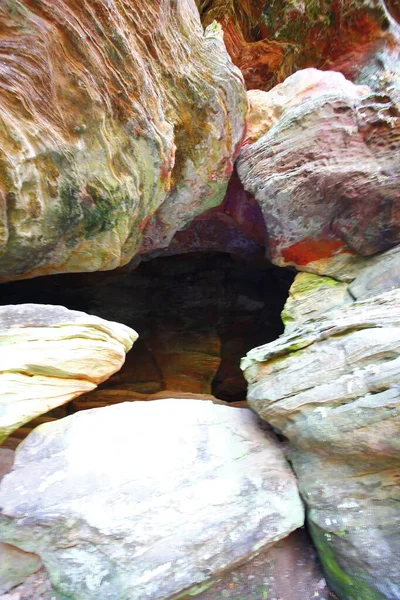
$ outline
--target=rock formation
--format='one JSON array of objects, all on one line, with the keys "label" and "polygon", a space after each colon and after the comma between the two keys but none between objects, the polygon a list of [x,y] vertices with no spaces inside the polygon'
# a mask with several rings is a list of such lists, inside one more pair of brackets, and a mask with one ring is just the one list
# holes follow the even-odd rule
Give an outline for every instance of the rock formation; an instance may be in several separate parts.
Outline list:
[{"label": "rock formation", "polygon": [[86,411],[37,428],[17,451],[13,471],[3,478],[0,494],[0,527],[3,539],[28,551],[35,548],[47,569],[54,587],[62,594],[75,600],[142,598],[171,598],[187,589],[199,588],[230,566],[247,559],[259,550],[285,536],[303,523],[304,515],[295,480],[274,437],[251,411],[216,405],[209,402],[171,399],[144,403],[126,403],[116,406]]},{"label": "rock formation", "polygon": [[[0,314],[0,440],[18,447],[15,466],[0,485],[0,594],[44,563],[59,598],[82,600],[175,600],[183,594],[212,594],[204,588],[302,524],[303,509],[286,455],[290,458],[307,511],[308,524],[330,587],[340,600],[400,600],[399,474],[400,322],[400,9],[398,0],[0,0],[0,281],[31,279],[3,284],[1,301]],[[275,429],[276,436],[252,411],[226,406],[224,401],[244,401],[246,386],[237,361],[251,348],[243,362],[250,406]],[[66,404],[119,370],[137,336],[132,327],[142,335],[124,368],[93,395]],[[285,332],[277,316],[297,271],[282,315]],[[51,587],[43,568],[44,590]],[[312,591],[316,599],[326,583]],[[41,280],[37,275],[61,274]]]},{"label": "rock formation", "polygon": [[[252,350],[242,362],[249,385],[248,401],[251,407],[290,440],[292,461],[307,508],[309,526],[330,585],[341,599],[368,598],[392,600],[400,596],[400,583],[398,566],[400,559],[400,538],[398,528],[400,457],[399,449],[400,419],[400,296],[398,273],[398,251],[379,256],[379,264],[364,269],[347,290],[357,294],[357,299],[349,303],[349,294],[343,294],[343,285],[325,277],[298,275],[302,285],[296,283],[286,314],[291,316],[289,329],[276,341]],[[326,294],[327,286],[332,286],[332,295]]]},{"label": "rock formation", "polygon": [[[31,553],[27,553],[20,549],[14,546],[0,542],[0,596],[22,582],[30,575],[38,570],[41,565],[41,559],[35,554]],[[14,459],[14,454],[11,450],[0,448],[0,482],[6,473],[11,470]]]},{"label": "rock formation", "polygon": [[247,103],[241,75],[227,55],[218,26],[211,26],[204,32],[193,0],[164,1],[158,2],[113,0],[106,5],[98,0],[57,0],[53,2],[26,0],[3,0],[0,7],[0,149],[0,274],[5,278],[72,271],[90,271],[114,268],[129,261],[134,255],[167,245],[175,232],[186,227],[195,216],[222,201],[242,136]]},{"label": "rock formation", "polygon": [[1,364],[0,383],[0,443],[13,431],[33,418],[67,402],[84,392],[90,391],[121,367],[125,359],[125,354],[131,347],[137,337],[136,332],[125,326],[58,306],[27,304],[0,307],[0,360]]},{"label": "rock formation", "polygon": [[310,67],[340,71],[352,80],[367,78],[378,88],[381,84],[380,75],[385,72],[385,86],[399,57],[398,36],[395,19],[399,20],[398,0],[390,0],[386,3],[382,0],[340,0],[308,0],[304,2],[284,0],[197,0],[204,26],[216,19],[223,27],[225,43],[234,63],[241,69],[248,89],[269,90],[299,69]]},{"label": "rock formation", "polygon": [[260,205],[265,221],[271,258],[276,264],[285,265],[289,264],[310,270],[321,271],[320,262],[340,254],[368,256],[400,243],[399,150],[400,120],[397,106],[390,96],[373,93],[367,86],[355,86],[339,73],[308,69],[296,73],[270,92],[249,92],[252,110],[249,119],[248,143],[243,147],[238,162],[238,172],[245,189],[253,194]]}]

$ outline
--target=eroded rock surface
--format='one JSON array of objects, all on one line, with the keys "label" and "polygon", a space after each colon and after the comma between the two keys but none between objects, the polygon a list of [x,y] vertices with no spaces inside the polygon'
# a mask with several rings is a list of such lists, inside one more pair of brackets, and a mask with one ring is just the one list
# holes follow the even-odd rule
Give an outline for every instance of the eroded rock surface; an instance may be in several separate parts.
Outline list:
[{"label": "eroded rock surface", "polygon": [[[316,307],[320,306],[319,314],[309,312],[307,303],[303,303],[304,312],[298,311],[284,335],[274,342],[252,350],[242,362],[249,383],[248,403],[265,419],[290,439],[291,458],[308,511],[309,525],[330,585],[340,598],[362,600],[366,598],[394,600],[400,597],[400,583],[398,567],[400,559],[399,511],[400,489],[398,484],[400,475],[400,289],[395,289],[395,276],[389,288],[349,304],[347,299],[340,308],[323,311],[327,282],[318,287],[311,281],[309,292]],[[391,252],[386,263],[380,256],[380,279],[388,285],[393,265]],[[376,273],[371,269],[360,274],[360,288],[370,289]]]},{"label": "eroded rock surface", "polygon": [[41,560],[35,553],[28,553],[16,547],[9,544],[0,543],[0,594],[3,594],[24,581],[30,575],[37,571],[41,565]]},{"label": "eroded rock surface", "polygon": [[312,271],[321,272],[320,262],[330,258],[336,259],[338,254],[369,256],[388,249],[400,242],[399,150],[400,121],[397,103],[388,95],[372,93],[368,86],[355,86],[339,73],[308,69],[296,73],[270,92],[249,92],[252,109],[249,118],[249,141],[242,149],[238,162],[238,172],[245,189],[254,195],[261,207],[266,225],[270,255],[274,263],[284,266],[290,264]]},{"label": "eroded rock surface", "polygon": [[73,0],[3,0],[0,7],[0,81],[0,274],[5,278],[71,271],[90,271],[114,268],[129,261],[134,255],[167,245],[175,232],[185,227],[197,215],[222,201],[242,136],[247,104],[241,75],[226,52],[219,27],[215,25],[203,31],[194,0],[151,2],[140,0],[134,2],[87,0],[77,3]]},{"label": "eroded rock surface", "polygon": [[10,433],[33,418],[65,403],[83,393],[91,390],[119,369],[124,362],[126,353],[137,338],[136,332],[122,324],[104,320],[81,312],[69,310],[61,306],[23,304],[0,307],[0,360],[1,364],[0,383],[0,442],[4,440]]},{"label": "eroded rock surface", "polygon": [[303,2],[286,0],[196,0],[202,16],[203,25],[207,25],[215,19],[223,26],[225,43],[233,60],[241,69],[248,89],[268,90],[299,69],[311,67],[341,71],[350,79],[366,78],[377,87],[388,81],[399,57],[398,30],[397,22],[400,14],[397,0],[390,0],[386,3],[382,0],[340,0],[307,0]]},{"label": "eroded rock surface", "polygon": [[[3,594],[15,586],[21,583],[30,575],[38,570],[41,565],[41,559],[35,554],[26,552],[14,546],[0,542],[0,594]],[[14,460],[14,452],[8,449],[0,448],[0,483],[4,475],[11,470]]]},{"label": "eroded rock surface", "polygon": [[251,411],[223,406],[201,401],[171,399],[151,402],[125,403],[116,406],[86,411],[37,428],[17,450],[13,471],[2,480],[0,495],[0,529],[2,539],[26,550],[35,548],[48,571],[54,587],[61,593],[75,600],[169,598],[186,589],[205,584],[226,568],[251,557],[253,553],[285,536],[303,523],[303,509],[294,477],[274,437]]}]

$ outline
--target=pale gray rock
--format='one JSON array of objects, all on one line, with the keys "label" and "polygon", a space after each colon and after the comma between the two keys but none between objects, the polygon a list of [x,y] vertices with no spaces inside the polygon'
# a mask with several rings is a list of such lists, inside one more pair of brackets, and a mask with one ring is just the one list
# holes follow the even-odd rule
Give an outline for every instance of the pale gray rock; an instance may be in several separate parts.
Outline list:
[{"label": "pale gray rock", "polygon": [[391,250],[373,257],[361,271],[349,286],[349,291],[355,299],[365,299],[379,294],[383,292],[392,290],[400,287],[400,245]]},{"label": "pale gray rock", "polygon": [[[40,558],[35,554],[25,552],[14,546],[0,542],[0,594],[3,594],[24,581],[26,577],[37,571],[40,567],[41,563]],[[11,470],[14,460],[14,453],[12,450],[0,448],[0,480]]]},{"label": "pale gray rock", "polygon": [[[400,578],[398,566],[400,562],[400,488],[398,484],[400,475],[400,289],[395,289],[318,315],[286,333],[274,342],[250,351],[242,364],[249,383],[248,402],[252,408],[289,438],[292,463],[299,481],[300,489],[308,507],[309,526],[330,586],[340,598],[347,600],[398,600],[400,596]],[[315,287],[312,292],[317,303]]]},{"label": "pale gray rock", "polygon": [[34,549],[40,556],[58,593],[73,600],[135,600],[174,598],[185,590],[197,591],[225,569],[250,558],[258,551],[285,536],[303,523],[304,516],[294,477],[275,438],[252,411],[218,405],[204,401],[170,399],[150,402],[125,403],[110,407],[90,410],[38,427],[17,450],[13,471],[4,478],[0,488],[0,530],[2,539],[27,551]]}]

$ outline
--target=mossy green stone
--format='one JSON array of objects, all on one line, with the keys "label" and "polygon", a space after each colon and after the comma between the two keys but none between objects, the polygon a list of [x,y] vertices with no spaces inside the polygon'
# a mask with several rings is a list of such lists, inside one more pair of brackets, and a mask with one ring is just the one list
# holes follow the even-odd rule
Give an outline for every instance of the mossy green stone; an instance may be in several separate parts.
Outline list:
[{"label": "mossy green stone", "polygon": [[[315,524],[309,521],[309,530],[313,540],[318,550],[319,558],[322,564],[327,580],[329,587],[343,600],[385,600],[385,597],[380,594],[368,585],[365,580],[355,573],[351,575],[343,570],[336,559],[334,549],[334,543],[328,542],[327,537],[328,534],[322,530]],[[330,533],[329,534],[333,541],[338,532]]]}]

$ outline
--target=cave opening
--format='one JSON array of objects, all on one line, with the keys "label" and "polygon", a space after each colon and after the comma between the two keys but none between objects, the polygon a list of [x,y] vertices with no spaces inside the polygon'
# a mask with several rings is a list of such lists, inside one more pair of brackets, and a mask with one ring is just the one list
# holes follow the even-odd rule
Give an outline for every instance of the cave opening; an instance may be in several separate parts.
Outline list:
[{"label": "cave opening", "polygon": [[124,401],[165,397],[213,397],[231,403],[245,402],[247,385],[240,369],[240,359],[252,348],[275,339],[284,331],[280,316],[295,274],[291,269],[276,268],[265,258],[244,258],[221,252],[193,252],[185,254],[158,257],[143,262],[134,269],[128,266],[112,271],[55,275],[5,283],[0,286],[0,305],[34,303],[60,305],[128,325],[138,332],[139,338],[127,355],[124,367],[96,389],[41,417],[14,433],[8,444],[12,448],[37,424],[87,408],[92,408]]}]

